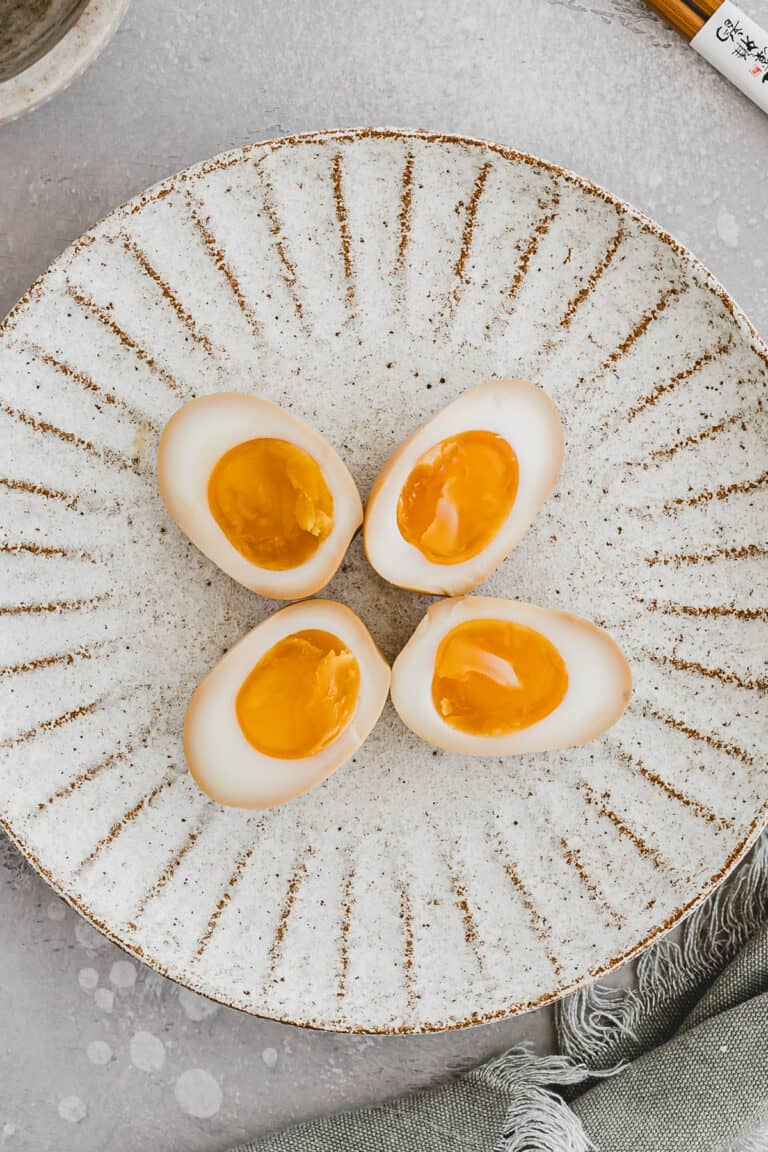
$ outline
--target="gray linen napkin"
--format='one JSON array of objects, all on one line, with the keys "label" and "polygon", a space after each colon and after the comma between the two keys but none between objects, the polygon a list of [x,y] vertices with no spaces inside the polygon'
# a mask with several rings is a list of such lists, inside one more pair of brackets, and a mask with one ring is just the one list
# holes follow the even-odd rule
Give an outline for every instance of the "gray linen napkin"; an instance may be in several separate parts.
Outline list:
[{"label": "gray linen napkin", "polygon": [[536,1057],[522,1049],[514,1050],[443,1086],[373,1107],[322,1118],[241,1147],[237,1152],[589,1152],[738,1152],[753,1152],[768,1152],[768,1137],[751,1137],[768,1119],[768,833],[737,871],[684,926],[681,943],[662,941],[638,962],[638,988],[628,990],[596,985],[567,999],[557,1009],[558,1057]]}]

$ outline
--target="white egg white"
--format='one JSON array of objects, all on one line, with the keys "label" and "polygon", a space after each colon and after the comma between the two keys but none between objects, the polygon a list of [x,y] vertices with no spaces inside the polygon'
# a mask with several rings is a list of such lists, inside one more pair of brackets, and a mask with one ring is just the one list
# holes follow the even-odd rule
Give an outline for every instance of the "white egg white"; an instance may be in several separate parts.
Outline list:
[{"label": "white egg white", "polygon": [[[251,590],[276,599],[293,600],[313,595],[329,582],[342,560],[352,538],[362,521],[362,504],[352,475],[327,441],[302,420],[274,404],[254,396],[238,393],[221,393],[195,399],[176,411],[164,428],[158,448],[157,469],[160,493],[173,519],[198,548],[231,577]],[[236,445],[255,438],[283,439],[305,450],[318,463],[333,498],[334,510],[332,531],[308,560],[292,569],[277,571],[261,568],[250,561],[233,546],[212,515],[208,500],[208,485],[211,472],[220,458]]]},{"label": "white egg white", "polygon": [[[329,600],[309,600],[285,608],[273,614],[240,640],[220,661],[193,693],[185,717],[183,737],[188,769],[200,788],[219,804],[252,809],[273,807],[308,791],[327,778],[356,752],[374,727],[387,699],[391,671],[362,621],[349,608]],[[289,760],[274,758],[257,751],[246,739],[236,717],[235,703],[240,687],[262,656],[284,637],[307,629],[328,631],[338,637],[356,657],[360,675],[358,697],[352,718],[333,743],[310,757]],[[297,697],[293,706],[300,710],[304,702]]]},{"label": "white egg white", "polygon": [[[599,736],[618,721],[631,697],[632,679],[629,665],[613,639],[601,627],[576,616],[512,600],[470,596],[444,600],[432,605],[392,667],[391,700],[404,723],[424,740],[442,749],[477,756],[503,756],[552,750],[583,744]],[[466,733],[448,725],[433,704],[432,685],[437,648],[448,632],[464,622],[482,619],[512,620],[540,632],[555,646],[567,667],[568,685],[563,700],[549,715],[525,729],[502,736],[488,737]]]},{"label": "white egg white", "polygon": [[[418,591],[453,595],[471,590],[496,569],[522,537],[556,484],[563,457],[563,429],[557,409],[541,389],[520,379],[495,379],[470,389],[420,427],[390,457],[373,486],[366,508],[364,531],[365,549],[370,563],[383,578],[396,585]],[[509,443],[518,458],[519,474],[517,495],[508,516],[487,547],[471,559],[455,564],[434,564],[401,535],[397,522],[397,506],[402,489],[419,458],[441,440],[469,430],[495,432]]]}]

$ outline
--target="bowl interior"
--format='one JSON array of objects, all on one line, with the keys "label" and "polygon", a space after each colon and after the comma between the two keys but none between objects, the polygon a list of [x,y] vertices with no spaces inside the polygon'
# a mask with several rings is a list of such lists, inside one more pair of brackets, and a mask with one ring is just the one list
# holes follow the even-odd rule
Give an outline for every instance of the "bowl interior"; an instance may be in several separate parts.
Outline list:
[{"label": "bowl interior", "polygon": [[86,7],[88,0],[0,0],[0,82],[4,82],[19,74],[46,55],[66,34]]}]

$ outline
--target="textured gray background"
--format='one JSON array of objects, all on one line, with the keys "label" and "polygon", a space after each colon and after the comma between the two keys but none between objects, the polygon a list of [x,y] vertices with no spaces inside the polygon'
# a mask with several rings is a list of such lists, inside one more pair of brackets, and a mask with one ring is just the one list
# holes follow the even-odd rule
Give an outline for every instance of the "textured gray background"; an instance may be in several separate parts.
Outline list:
[{"label": "textured gray background", "polygon": [[[652,215],[710,265],[764,334],[768,329],[768,121],[635,0],[390,0],[281,0],[134,0],[115,41],[84,78],[45,108],[0,129],[0,316],[63,247],[108,210],[163,176],[225,148],[287,132],[364,124],[423,127],[482,136],[537,153],[598,181]],[[0,838],[0,1149],[62,1152],[219,1152],[238,1140],[313,1114],[373,1099],[429,1082],[526,1037],[545,1050],[550,1038],[548,1012],[457,1034],[407,1038],[336,1037],[254,1020],[204,1002],[132,962],[70,912]],[[744,0],[751,14],[768,26],[768,0]]]}]

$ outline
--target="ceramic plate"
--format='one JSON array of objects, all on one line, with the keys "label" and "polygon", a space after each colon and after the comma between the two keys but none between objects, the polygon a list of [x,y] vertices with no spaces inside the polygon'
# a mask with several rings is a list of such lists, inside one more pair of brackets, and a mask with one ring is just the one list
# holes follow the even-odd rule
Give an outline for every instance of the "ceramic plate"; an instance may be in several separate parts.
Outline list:
[{"label": "ceramic plate", "polygon": [[[393,1032],[443,1029],[510,1015],[544,1003],[622,963],[686,915],[730,870],[756,837],[766,813],[765,712],[766,348],[719,285],[689,254],[642,216],[595,186],[527,155],[477,141],[409,132],[357,131],[283,139],[236,151],[181,173],[113,213],[68,250],[36,284],[0,330],[0,630],[0,804],[3,824],[28,858],[66,899],[131,954],[204,994],[255,1014],[328,1029]],[[516,551],[482,590],[574,611],[610,629],[632,661],[636,688],[627,714],[607,736],[580,749],[503,761],[438,754],[404,728],[390,706],[355,760],[304,798],[263,814],[221,809],[199,793],[185,771],[179,730],[193,687],[238,638],[277,606],[232,583],[184,539],[161,505],[153,473],[158,430],[184,399],[222,389],[247,389],[290,407],[331,440],[366,494],[388,452],[424,418],[480,380],[513,374],[539,382],[561,408],[567,454],[558,487]],[[358,538],[326,593],[357,610],[391,660],[422,616],[428,599],[383,584],[366,565]]]}]

